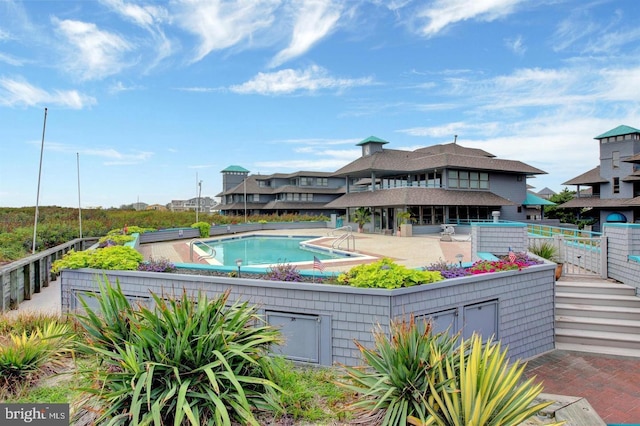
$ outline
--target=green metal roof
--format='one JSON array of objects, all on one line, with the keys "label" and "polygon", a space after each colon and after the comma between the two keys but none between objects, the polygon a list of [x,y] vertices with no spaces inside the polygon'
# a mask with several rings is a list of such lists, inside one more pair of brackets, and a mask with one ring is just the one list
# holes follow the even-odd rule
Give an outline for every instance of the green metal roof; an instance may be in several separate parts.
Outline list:
[{"label": "green metal roof", "polygon": [[640,130],[629,126],[621,125],[600,135],[595,137],[594,139],[600,139],[622,135],[637,133],[640,133]]},{"label": "green metal roof", "polygon": [[376,143],[385,144],[389,143],[389,142],[374,136],[371,136],[367,138],[358,143],[357,146],[359,146],[363,145],[367,143]]},{"label": "green metal roof", "polygon": [[221,171],[222,173],[227,172],[234,172],[249,173],[249,170],[237,165],[231,165]]},{"label": "green metal roof", "polygon": [[527,205],[556,205],[556,203],[550,201],[540,197],[528,192],[524,201],[522,204],[526,206]]}]

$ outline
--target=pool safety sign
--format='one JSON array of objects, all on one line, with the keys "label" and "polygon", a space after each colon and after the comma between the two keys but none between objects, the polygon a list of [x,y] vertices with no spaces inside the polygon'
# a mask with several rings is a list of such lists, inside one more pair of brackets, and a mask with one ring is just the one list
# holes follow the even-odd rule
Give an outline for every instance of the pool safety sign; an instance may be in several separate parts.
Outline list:
[{"label": "pool safety sign", "polygon": [[0,425],[4,426],[25,425],[58,426],[69,426],[69,403],[54,404],[38,403],[0,403]]}]

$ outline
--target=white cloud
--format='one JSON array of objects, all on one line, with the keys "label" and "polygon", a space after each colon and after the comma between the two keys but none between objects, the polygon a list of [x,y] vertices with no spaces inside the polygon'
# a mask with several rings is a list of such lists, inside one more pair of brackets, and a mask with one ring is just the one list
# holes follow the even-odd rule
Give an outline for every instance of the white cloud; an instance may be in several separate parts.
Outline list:
[{"label": "white cloud", "polygon": [[50,92],[35,86],[22,79],[18,79],[0,78],[0,104],[8,106],[24,106],[55,105],[75,109],[81,109],[96,104],[95,98],[84,95],[75,90],[57,90]]},{"label": "white cloud", "polygon": [[[361,156],[361,149],[355,146],[362,138],[333,139],[321,138],[310,138],[308,139],[288,139],[271,141],[275,144],[292,144],[297,146],[293,148],[293,152],[304,157],[303,159],[298,159],[271,161],[256,162],[255,167],[269,170],[269,172],[276,172],[284,170],[322,170],[333,171],[338,169]],[[343,145],[349,146],[342,149],[336,148]]]},{"label": "white cloud", "polygon": [[569,17],[561,22],[558,26],[555,33],[552,38],[552,46],[555,51],[562,51],[570,47],[579,41],[598,31],[598,26],[588,18],[584,10],[578,9],[572,13]]},{"label": "white cloud", "polygon": [[128,91],[132,91],[141,89],[143,87],[136,85],[132,85],[128,86],[124,84],[124,83],[120,81],[116,81],[111,85],[110,86],[108,90],[110,94],[115,94]]},{"label": "white cloud", "polygon": [[341,90],[357,86],[372,85],[374,80],[370,77],[356,79],[340,79],[329,76],[326,70],[316,65],[313,65],[304,70],[286,69],[271,73],[260,73],[251,80],[239,85],[231,86],[230,90],[237,93],[246,94],[256,94],[269,95],[288,94],[301,91],[315,92],[321,90]]},{"label": "white cloud", "polygon": [[354,145],[362,139],[336,139],[314,138],[308,138],[306,139],[290,139],[273,141],[272,143],[279,145],[284,144],[292,144],[301,145],[306,146],[298,149],[310,149],[316,152],[316,148],[314,147],[321,146],[348,145]]},{"label": "white cloud", "polygon": [[133,46],[127,41],[118,35],[99,29],[95,24],[72,20],[60,20],[56,18],[51,18],[58,32],[71,44],[65,49],[67,56],[64,66],[67,70],[77,75],[80,79],[85,80],[99,79],[119,72],[128,65],[123,57],[125,52],[132,50]]},{"label": "white cloud", "polygon": [[523,56],[526,51],[527,50],[523,43],[522,36],[520,36],[520,35],[516,37],[511,39],[506,39],[505,42],[505,46],[519,56]]},{"label": "white cloud", "polygon": [[421,28],[421,33],[428,37],[434,36],[450,25],[462,21],[472,19],[489,22],[503,17],[512,13],[518,4],[525,0],[436,0],[418,12],[417,16],[420,18],[427,18],[427,23]]},{"label": "white cloud", "polygon": [[399,130],[398,132],[407,134],[413,136],[420,136],[436,138],[450,137],[453,142],[454,135],[461,137],[466,131],[474,134],[489,135],[495,134],[501,125],[496,122],[477,123],[459,122],[452,122],[441,126],[421,127],[417,127]]},{"label": "white cloud", "polygon": [[206,1],[202,0],[185,0],[176,4],[178,6],[176,19],[181,28],[188,32],[194,34],[200,38],[200,44],[197,48],[193,62],[200,61],[212,51],[226,49],[246,40],[251,41],[255,33],[269,29],[274,21],[274,13],[281,2],[277,0],[241,0],[232,3],[219,0]]},{"label": "white cloud", "polygon": [[[291,170],[295,171],[304,170],[334,171],[344,166],[345,165],[345,159],[321,159],[315,158],[312,160],[308,159],[292,160],[276,161],[256,162],[254,166],[271,170],[273,172],[285,170]],[[346,161],[352,161],[360,155],[361,151],[357,150],[357,155],[350,157]]]},{"label": "white cloud", "polygon": [[601,35],[594,41],[588,43],[585,49],[585,53],[606,54],[610,54],[618,51],[625,46],[633,42],[633,48],[637,48],[637,43],[640,39],[640,29],[635,27],[628,30],[610,31]]},{"label": "white cloud", "polygon": [[0,41],[8,40],[12,38],[9,32],[6,31],[1,28],[0,29]]},{"label": "white cloud", "polygon": [[145,29],[151,34],[153,41],[152,49],[156,52],[156,57],[150,67],[151,68],[158,64],[161,60],[171,55],[174,50],[174,46],[166,36],[161,26],[162,23],[171,21],[170,13],[164,7],[147,5],[143,6],[131,3],[127,3],[122,0],[102,0],[102,3],[109,7],[124,18]]},{"label": "white cloud", "polygon": [[600,99],[604,99],[613,102],[629,102],[628,107],[635,105],[636,109],[640,108],[638,105],[638,99],[640,99],[640,66],[623,69],[604,69],[599,72],[600,82],[598,90],[596,94]]},{"label": "white cloud", "polygon": [[131,3],[127,3],[122,0],[101,0],[101,2],[136,24],[142,27],[150,28],[159,22],[169,20],[169,14],[167,10],[160,6],[154,6],[148,5],[142,6]]},{"label": "white cloud", "polygon": [[334,3],[330,0],[303,0],[300,2],[293,3],[302,5],[296,11],[296,18],[289,46],[278,53],[271,62],[271,67],[276,67],[289,60],[305,53],[315,44],[328,35],[335,27],[340,17],[342,6]]},{"label": "white cloud", "polygon": [[21,59],[15,58],[16,57],[10,55],[4,54],[0,52],[0,62],[3,62],[9,65],[16,66],[22,66],[26,61]]},{"label": "white cloud", "polygon": [[147,161],[153,156],[153,152],[143,151],[135,151],[128,153],[124,153],[112,148],[105,148],[101,149],[91,148],[76,147],[61,143],[53,142],[47,142],[47,150],[66,153],[78,153],[84,157],[95,157],[105,159],[105,160],[102,164],[107,166],[120,165],[129,165],[138,164]]},{"label": "white cloud", "polygon": [[206,87],[182,87],[180,88],[176,88],[175,90],[190,92],[208,93],[215,92],[225,90],[225,89]]}]

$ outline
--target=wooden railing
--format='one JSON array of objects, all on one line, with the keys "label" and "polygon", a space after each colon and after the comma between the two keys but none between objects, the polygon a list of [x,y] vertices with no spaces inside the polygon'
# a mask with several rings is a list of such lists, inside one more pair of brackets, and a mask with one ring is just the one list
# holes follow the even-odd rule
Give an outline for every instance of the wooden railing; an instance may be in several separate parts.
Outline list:
[{"label": "wooden railing", "polygon": [[61,258],[67,252],[72,249],[78,251],[86,249],[97,242],[97,238],[79,238],[5,265],[0,266],[0,312],[16,309],[22,301],[31,299],[32,295],[41,291],[43,287],[47,287],[53,278],[50,272],[52,263],[56,260]]}]

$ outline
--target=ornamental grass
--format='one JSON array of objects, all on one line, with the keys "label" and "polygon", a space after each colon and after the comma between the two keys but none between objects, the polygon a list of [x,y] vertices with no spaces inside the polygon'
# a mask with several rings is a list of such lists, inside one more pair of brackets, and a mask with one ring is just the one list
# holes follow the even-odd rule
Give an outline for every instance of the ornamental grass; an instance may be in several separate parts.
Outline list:
[{"label": "ornamental grass", "polygon": [[[278,411],[278,386],[272,381],[273,371],[270,357],[266,356],[270,345],[281,343],[279,331],[263,323],[253,307],[245,303],[229,303],[229,291],[212,300],[200,293],[192,297],[185,292],[177,297],[150,295],[154,308],[141,304],[133,306],[122,292],[118,282],[114,287],[105,279],[99,286],[100,294],[88,296],[97,299],[98,308],[92,309],[83,297],[81,302],[85,312],[76,316],[86,335],[86,343],[79,344],[79,352],[96,359],[99,367],[81,371],[94,385],[85,389],[86,397],[80,403],[79,407],[91,407],[99,413],[96,423],[109,425],[164,424],[219,425],[230,426],[235,423],[259,426],[254,413],[261,410]],[[79,409],[74,417],[77,421],[88,413]]]}]

